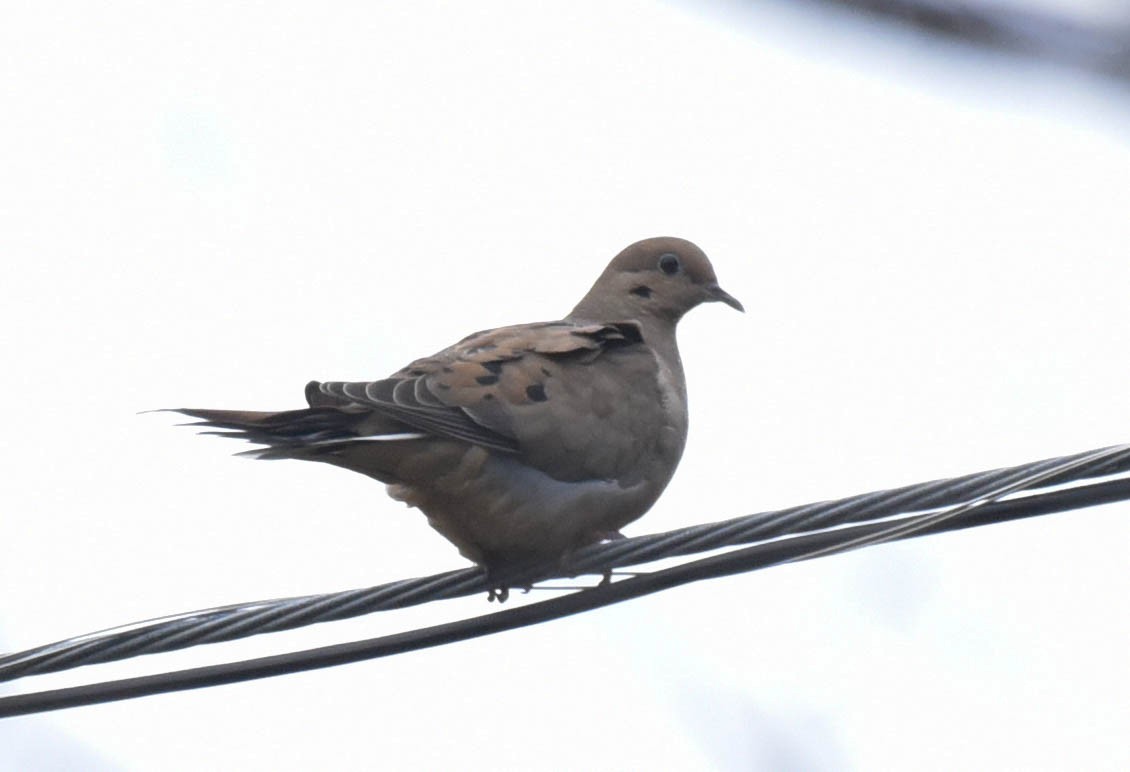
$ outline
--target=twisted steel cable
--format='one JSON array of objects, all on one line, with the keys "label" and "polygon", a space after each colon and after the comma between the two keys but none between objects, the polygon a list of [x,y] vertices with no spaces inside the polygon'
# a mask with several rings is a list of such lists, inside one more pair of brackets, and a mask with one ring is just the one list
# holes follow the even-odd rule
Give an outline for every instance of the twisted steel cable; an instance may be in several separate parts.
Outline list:
[{"label": "twisted steel cable", "polygon": [[[1120,446],[1027,464],[749,516],[591,546],[578,551],[569,565],[569,574],[607,574],[612,570],[715,549],[761,543],[787,536],[832,531],[819,548],[822,555],[911,535],[920,530],[945,530],[944,522],[977,507],[988,521],[1013,517],[1018,506],[991,500],[1023,490],[1043,490],[1059,484],[1130,472],[1130,447]],[[0,657],[0,682],[65,669],[246,637],[493,590],[500,582],[476,567],[364,588],[333,593],[237,604],[171,616],[81,636]],[[1073,495],[1044,494],[1019,500],[1019,505],[1038,515],[1040,508],[1066,509],[1105,499],[1130,497],[1129,481],[1118,481],[1118,486],[1092,486]],[[526,586],[563,575],[559,566],[542,566],[506,578],[511,586]],[[901,518],[872,524],[850,533],[845,526],[897,516]],[[792,561],[816,556],[799,552],[787,558]],[[969,518],[957,528],[978,524]],[[773,551],[762,549],[761,558]]]},{"label": "twisted steel cable", "polygon": [[[1125,471],[1130,445],[988,473],[984,479],[1000,473],[998,484],[989,491],[943,509],[780,538],[699,559],[553,599],[480,616],[376,638],[255,659],[0,698],[0,718],[48,710],[248,680],[371,659],[464,640],[553,619],[700,580],[750,571],[782,563],[810,559],[882,542],[1130,499],[1130,477],[1124,476],[1058,490],[1045,490],[1046,485]],[[925,484],[887,492],[893,497],[878,495],[888,505],[892,498]],[[1012,492],[1040,489],[1023,497],[998,500]],[[870,494],[830,505],[874,498]],[[207,612],[229,611],[240,607],[232,606]],[[971,481],[977,475],[948,482]],[[298,604],[308,598],[288,599]],[[333,601],[340,594],[323,597]]]}]

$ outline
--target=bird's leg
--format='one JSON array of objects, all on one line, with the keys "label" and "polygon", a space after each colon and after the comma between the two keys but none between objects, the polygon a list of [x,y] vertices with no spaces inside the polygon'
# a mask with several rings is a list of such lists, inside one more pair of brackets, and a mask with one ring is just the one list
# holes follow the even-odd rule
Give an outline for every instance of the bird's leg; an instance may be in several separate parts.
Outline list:
[{"label": "bird's leg", "polygon": [[509,583],[498,565],[485,561],[480,561],[479,566],[482,571],[488,587],[488,602],[504,603],[509,598]]},{"label": "bird's leg", "polygon": [[[574,569],[573,562],[574,550],[570,549],[561,555],[557,564],[559,573],[571,577],[576,577],[577,573]],[[603,542],[623,540],[627,538],[618,531],[596,531],[591,533],[592,541],[585,542],[586,545]],[[609,566],[600,573],[602,578],[598,586],[605,586],[611,583],[612,570]]]},{"label": "bird's leg", "polygon": [[[618,541],[628,538],[618,531],[601,531],[598,534],[600,542],[609,541]],[[601,587],[607,586],[611,584],[613,571],[611,567],[604,569],[600,583],[596,586]]]},{"label": "bird's leg", "polygon": [[522,563],[490,561],[480,564],[485,573],[489,589],[488,601],[503,603],[509,598],[511,588],[520,589],[524,592],[529,592],[532,586],[530,579],[530,573],[531,565]]}]

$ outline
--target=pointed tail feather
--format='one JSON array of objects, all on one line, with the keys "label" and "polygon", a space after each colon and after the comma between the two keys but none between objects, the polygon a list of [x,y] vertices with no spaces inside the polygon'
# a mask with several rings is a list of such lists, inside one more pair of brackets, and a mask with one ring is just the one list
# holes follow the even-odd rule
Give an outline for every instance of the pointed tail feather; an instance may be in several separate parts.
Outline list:
[{"label": "pointed tail feather", "polygon": [[264,460],[295,459],[327,463],[362,473],[386,483],[398,481],[392,471],[400,457],[399,442],[417,440],[427,436],[394,421],[381,418],[370,412],[321,406],[304,409],[276,412],[200,409],[183,408],[170,410],[199,420],[188,425],[211,430],[202,433],[241,439],[264,446],[241,452],[236,455]]},{"label": "pointed tail feather", "polygon": [[303,445],[325,441],[337,441],[351,439],[358,437],[357,427],[364,415],[335,408],[319,407],[276,412],[200,409],[180,408],[173,411],[201,420],[189,425],[220,430],[211,433],[271,446],[284,445]]}]

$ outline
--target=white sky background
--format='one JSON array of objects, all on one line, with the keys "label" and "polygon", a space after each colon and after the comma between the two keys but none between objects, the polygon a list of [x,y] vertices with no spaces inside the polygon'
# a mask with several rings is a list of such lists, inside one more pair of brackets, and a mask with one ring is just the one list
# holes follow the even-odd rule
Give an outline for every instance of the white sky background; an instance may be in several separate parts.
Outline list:
[{"label": "white sky background", "polygon": [[[911,33],[881,36],[841,15],[811,17],[776,5],[712,5],[712,15],[670,3],[476,4],[271,4],[236,10],[217,4],[42,4],[9,10],[0,33],[0,339],[4,482],[0,486],[0,649],[17,649],[137,619],[232,602],[363,586],[464,566],[453,548],[367,478],[319,465],[231,459],[240,446],[172,427],[173,417],[135,413],[164,406],[299,407],[307,379],[373,379],[484,327],[563,315],[620,248],[641,237],[671,233],[698,241],[747,315],[717,305],[694,311],[680,329],[693,417],[688,449],[670,490],[630,535],[1129,442],[1130,116],[1124,92],[1049,68],[937,46]],[[0,722],[0,769],[631,769],[1130,769],[1126,504],[941,536],[687,587],[583,616],[463,644],[335,669]],[[483,597],[12,684],[7,692],[74,684],[366,637],[492,610]]]}]

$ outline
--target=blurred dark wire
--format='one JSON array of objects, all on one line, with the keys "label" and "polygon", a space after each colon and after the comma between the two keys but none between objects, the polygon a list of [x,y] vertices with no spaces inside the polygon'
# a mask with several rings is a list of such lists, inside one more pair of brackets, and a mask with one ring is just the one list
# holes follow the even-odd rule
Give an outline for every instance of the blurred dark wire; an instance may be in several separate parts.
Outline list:
[{"label": "blurred dark wire", "polygon": [[950,0],[802,0],[788,5],[816,6],[818,13],[836,9],[861,17],[914,30],[942,39],[1015,55],[1044,60],[1096,73],[1122,81],[1130,81],[1130,7],[1120,19],[1099,19],[1066,2],[1058,13],[1038,9],[1032,4]]}]

